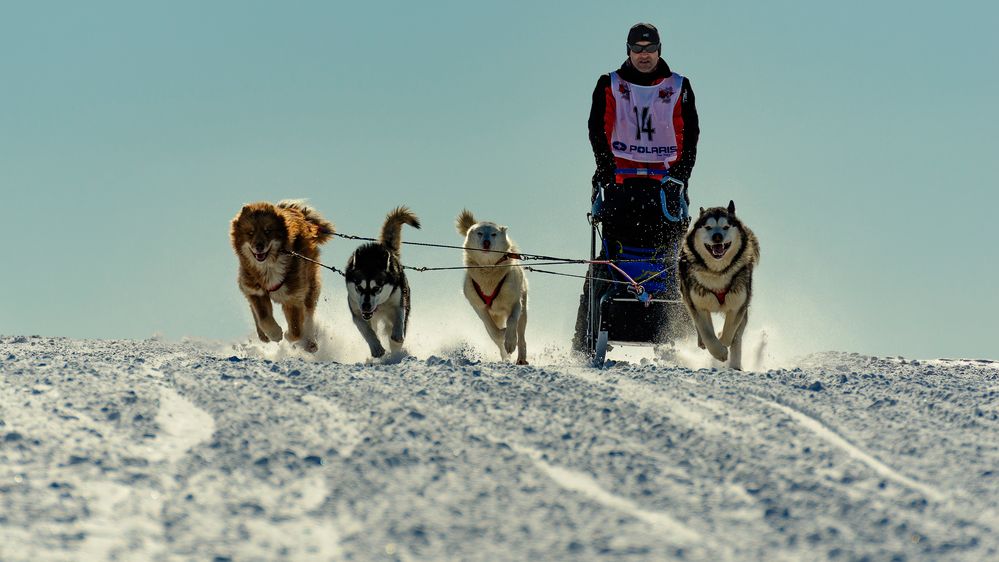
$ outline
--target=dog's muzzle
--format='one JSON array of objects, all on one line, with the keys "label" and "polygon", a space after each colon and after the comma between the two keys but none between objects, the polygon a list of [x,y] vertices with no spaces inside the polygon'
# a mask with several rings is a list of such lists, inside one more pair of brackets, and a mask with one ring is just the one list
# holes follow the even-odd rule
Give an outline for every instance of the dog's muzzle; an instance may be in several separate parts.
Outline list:
[{"label": "dog's muzzle", "polygon": [[374,312],[377,310],[377,306],[372,306],[369,308],[362,304],[360,308],[361,317],[365,320],[370,320],[373,316]]},{"label": "dog's muzzle", "polygon": [[719,259],[723,258],[726,253],[731,246],[731,242],[725,242],[727,243],[709,244],[704,245],[715,259]]},{"label": "dog's muzzle", "polygon": [[269,249],[262,252],[264,253],[259,253],[255,251],[252,251],[253,254],[257,261],[261,262],[265,260],[267,257],[269,253]]},{"label": "dog's muzzle", "polygon": [[489,240],[484,240],[482,243],[482,248],[485,250],[490,250],[491,248],[491,241]]}]

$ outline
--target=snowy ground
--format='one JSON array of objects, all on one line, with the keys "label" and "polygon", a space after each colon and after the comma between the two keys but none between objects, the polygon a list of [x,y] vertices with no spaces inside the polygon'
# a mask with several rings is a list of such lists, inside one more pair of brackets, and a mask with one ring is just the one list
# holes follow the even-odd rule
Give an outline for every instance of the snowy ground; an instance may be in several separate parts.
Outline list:
[{"label": "snowy ground", "polygon": [[808,356],[791,368],[756,372],[630,363],[599,371],[553,357],[527,368],[483,361],[462,348],[385,366],[264,355],[257,346],[149,341],[99,341],[0,336],[0,551],[1,560],[270,560],[274,559],[421,560],[587,559],[668,560],[996,560],[999,554],[999,362],[962,360],[917,361],[833,353]]}]

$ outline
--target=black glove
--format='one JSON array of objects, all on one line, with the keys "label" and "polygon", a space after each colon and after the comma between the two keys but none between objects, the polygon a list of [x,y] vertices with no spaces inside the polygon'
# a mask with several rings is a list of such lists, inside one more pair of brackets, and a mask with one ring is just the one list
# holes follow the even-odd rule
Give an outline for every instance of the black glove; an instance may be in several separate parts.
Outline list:
[{"label": "black glove", "polygon": [[608,174],[598,169],[594,174],[592,178],[592,183],[591,202],[594,201],[601,187],[613,186],[615,183],[615,176],[613,172]]},{"label": "black glove", "polygon": [[664,187],[668,184],[667,179],[679,181],[682,183],[682,187],[681,191],[685,204],[689,205],[690,201],[688,191],[689,186],[689,182],[688,178],[677,175],[668,174],[662,181]]}]

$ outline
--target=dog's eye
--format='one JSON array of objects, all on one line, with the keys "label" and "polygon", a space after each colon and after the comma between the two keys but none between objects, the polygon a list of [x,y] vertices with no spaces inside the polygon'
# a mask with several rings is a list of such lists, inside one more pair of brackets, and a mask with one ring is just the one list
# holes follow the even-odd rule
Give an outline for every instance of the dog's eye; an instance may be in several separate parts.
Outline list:
[{"label": "dog's eye", "polygon": [[725,226],[724,225],[723,230],[729,230],[730,227],[729,226]]}]

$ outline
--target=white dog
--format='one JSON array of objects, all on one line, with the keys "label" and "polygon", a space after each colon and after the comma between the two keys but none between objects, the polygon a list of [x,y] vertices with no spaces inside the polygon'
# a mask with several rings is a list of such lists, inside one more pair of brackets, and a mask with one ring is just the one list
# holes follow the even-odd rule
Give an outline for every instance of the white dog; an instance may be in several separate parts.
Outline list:
[{"label": "white dog", "polygon": [[526,277],[519,263],[516,247],[507,235],[507,227],[490,222],[477,222],[470,211],[464,209],[457,218],[456,225],[459,234],[465,237],[464,263],[467,267],[464,285],[464,295],[482,321],[487,331],[500,350],[501,358],[505,362],[516,347],[518,365],[526,365],[527,284]]}]

